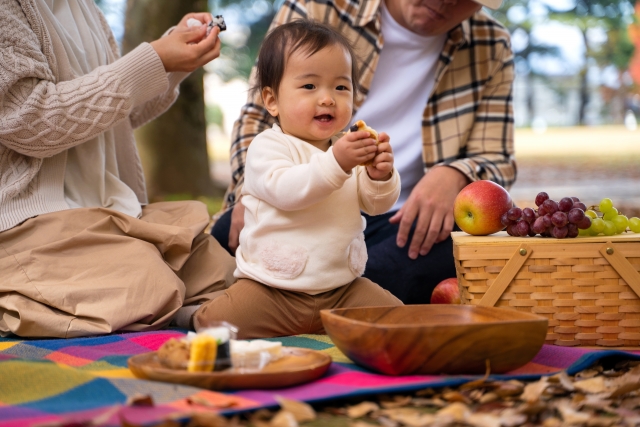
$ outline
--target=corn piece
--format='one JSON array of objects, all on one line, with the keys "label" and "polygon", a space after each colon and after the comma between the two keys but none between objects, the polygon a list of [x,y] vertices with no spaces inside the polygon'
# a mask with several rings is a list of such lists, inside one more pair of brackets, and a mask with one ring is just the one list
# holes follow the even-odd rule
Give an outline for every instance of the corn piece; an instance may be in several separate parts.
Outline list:
[{"label": "corn piece", "polygon": [[217,340],[211,336],[205,335],[198,335],[191,341],[190,356],[187,369],[190,372],[208,372],[212,371],[216,357],[217,349]]}]

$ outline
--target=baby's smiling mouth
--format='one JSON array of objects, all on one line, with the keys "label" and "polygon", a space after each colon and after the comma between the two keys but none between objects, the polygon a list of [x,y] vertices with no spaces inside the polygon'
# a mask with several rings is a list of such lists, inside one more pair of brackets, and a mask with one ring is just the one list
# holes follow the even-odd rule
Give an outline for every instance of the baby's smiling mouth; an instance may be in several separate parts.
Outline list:
[{"label": "baby's smiling mouth", "polygon": [[314,117],[314,119],[315,119],[322,122],[328,122],[332,120],[333,118],[334,117],[328,114],[322,114],[324,115],[319,115]]}]

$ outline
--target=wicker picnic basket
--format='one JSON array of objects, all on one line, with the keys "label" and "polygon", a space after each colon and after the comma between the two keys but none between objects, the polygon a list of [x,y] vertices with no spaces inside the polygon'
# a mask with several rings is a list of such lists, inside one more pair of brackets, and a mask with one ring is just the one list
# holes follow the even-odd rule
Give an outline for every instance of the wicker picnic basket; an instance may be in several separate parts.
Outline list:
[{"label": "wicker picnic basket", "polygon": [[565,346],[628,347],[640,347],[640,234],[628,233],[612,236],[580,237],[572,239],[560,239],[536,237],[512,237],[503,232],[487,236],[472,236],[462,232],[452,233],[457,274],[463,304],[506,307],[541,315],[550,319],[546,343]]}]

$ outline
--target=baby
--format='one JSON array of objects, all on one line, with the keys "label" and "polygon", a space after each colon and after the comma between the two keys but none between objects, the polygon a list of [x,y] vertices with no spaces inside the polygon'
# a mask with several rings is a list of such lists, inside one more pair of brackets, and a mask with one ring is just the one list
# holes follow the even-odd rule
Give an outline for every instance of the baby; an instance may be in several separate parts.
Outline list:
[{"label": "baby", "polygon": [[278,123],[255,137],[248,150],[241,203],[245,206],[245,221],[236,255],[238,281],[220,296],[206,303],[194,314],[195,329],[207,327],[212,321],[226,321],[238,326],[238,338],[257,338],[324,332],[319,313],[321,309],[345,307],[402,305],[401,300],[362,276],[368,258],[363,232],[366,223],[360,211],[373,215],[382,214],[393,206],[400,193],[399,176],[393,165],[393,156],[388,135],[380,132],[378,145],[366,130],[353,131],[337,137],[348,125],[352,116],[357,81],[357,67],[354,54],[348,41],[329,26],[305,20],[300,20],[277,27],[265,38],[258,57],[256,90],[260,90],[265,107]]}]

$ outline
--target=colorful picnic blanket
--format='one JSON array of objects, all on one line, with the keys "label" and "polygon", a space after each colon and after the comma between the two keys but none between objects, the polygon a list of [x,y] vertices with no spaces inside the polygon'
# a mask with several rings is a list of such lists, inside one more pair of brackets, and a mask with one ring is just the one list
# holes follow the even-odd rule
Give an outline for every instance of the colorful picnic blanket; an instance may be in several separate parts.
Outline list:
[{"label": "colorful picnic blanket", "polygon": [[[280,338],[284,345],[316,349],[330,354],[334,362],[325,376],[311,383],[285,389],[269,390],[249,390],[221,393],[185,386],[136,379],[127,367],[127,359],[133,355],[156,350],[167,339],[184,335],[183,331],[165,331],[119,334],[91,338],[40,340],[0,339],[0,426],[22,427],[54,422],[79,423],[94,420],[94,425],[119,426],[123,420],[135,424],[153,424],[169,417],[186,420],[196,411],[216,411],[227,414],[277,405],[274,397],[279,396],[312,402],[344,397],[394,392],[407,392],[430,387],[455,386],[476,378],[472,376],[411,376],[395,377],[376,374],[354,365],[335,347],[327,336],[309,335]],[[564,370],[571,374],[584,369],[603,357],[624,357],[640,359],[640,352],[603,351],[580,348],[567,348],[545,345],[533,361],[508,375],[493,377],[500,378],[536,379],[542,375]],[[152,396],[154,406],[129,406],[126,402],[136,396]]]}]

